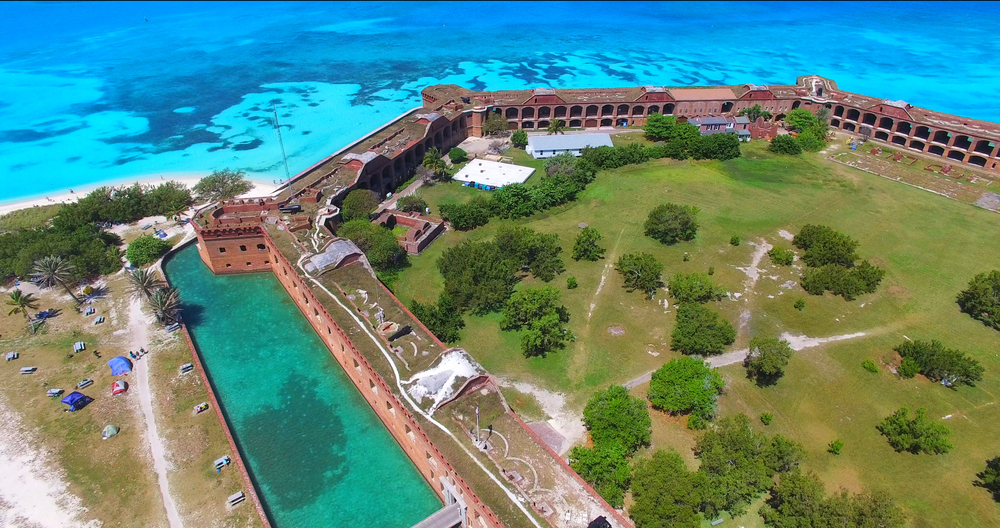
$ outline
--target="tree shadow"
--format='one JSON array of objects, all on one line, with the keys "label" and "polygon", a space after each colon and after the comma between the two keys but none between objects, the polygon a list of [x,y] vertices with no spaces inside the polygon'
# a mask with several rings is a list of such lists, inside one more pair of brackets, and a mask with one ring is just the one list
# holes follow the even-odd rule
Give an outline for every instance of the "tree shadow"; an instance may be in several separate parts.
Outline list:
[{"label": "tree shadow", "polygon": [[187,326],[198,326],[204,322],[205,307],[199,304],[194,304],[182,303],[179,313],[178,319],[183,321]]}]

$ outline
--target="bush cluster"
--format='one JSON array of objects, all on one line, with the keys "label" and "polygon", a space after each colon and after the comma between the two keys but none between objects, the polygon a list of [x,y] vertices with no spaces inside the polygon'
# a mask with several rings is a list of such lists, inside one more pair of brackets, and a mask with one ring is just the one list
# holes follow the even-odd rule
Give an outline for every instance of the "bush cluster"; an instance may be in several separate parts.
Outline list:
[{"label": "bush cluster", "polygon": [[128,244],[126,251],[126,257],[133,266],[144,266],[153,263],[169,250],[173,245],[157,237],[150,235],[142,235]]},{"label": "bush cluster", "polygon": [[640,290],[646,294],[647,298],[652,299],[656,291],[664,285],[662,278],[663,264],[657,261],[652,254],[643,252],[624,254],[616,261],[615,269],[620,272],[623,278],[625,287],[630,291]]},{"label": "bush cluster", "polygon": [[341,205],[341,214],[344,222],[348,222],[358,219],[368,220],[371,214],[378,206],[380,202],[377,194],[373,191],[366,189],[355,189],[349,193],[344,199]]},{"label": "bush cluster", "polygon": [[690,123],[677,123],[676,117],[650,113],[643,128],[648,139],[661,142],[647,148],[647,159],[667,158],[680,159],[705,159],[728,160],[740,157],[739,140],[735,134],[722,133],[702,136],[698,127]]},{"label": "bush cluster", "polygon": [[957,297],[957,301],[962,311],[981,321],[985,324],[1000,331],[1000,270],[994,270],[990,272],[977,274],[970,282],[967,289],[962,291]]},{"label": "bush cluster", "polygon": [[734,342],[736,337],[736,331],[728,321],[723,319],[721,315],[701,304],[695,303],[681,303],[678,308],[676,326],[671,335],[671,349],[690,355],[709,355],[721,353],[726,347]]},{"label": "bush cluster", "polygon": [[564,348],[572,336],[564,325],[569,322],[569,312],[560,303],[561,294],[556,288],[549,286],[538,288],[528,288],[515,292],[507,301],[504,307],[500,324],[501,330],[508,331],[524,330],[521,336],[522,351],[525,357],[544,356],[551,352]]},{"label": "bush cluster", "polygon": [[795,255],[793,251],[777,245],[767,252],[772,263],[783,266],[790,266],[794,261]]},{"label": "bush cluster", "polygon": [[442,342],[452,344],[460,339],[460,331],[465,325],[464,321],[453,300],[445,294],[441,294],[436,304],[423,304],[414,300],[410,307],[411,312],[421,322]]},{"label": "bush cluster", "polygon": [[[904,363],[911,363],[907,367],[910,372],[914,369],[921,374],[935,382],[939,381],[951,387],[960,384],[971,386],[982,379],[984,368],[977,360],[958,350],[946,348],[942,343],[936,340],[928,341],[904,341],[893,349],[903,358]],[[913,376],[905,376],[902,367],[898,370],[901,376],[908,377]]]},{"label": "bush cluster", "polygon": [[667,202],[656,207],[650,212],[644,225],[644,234],[666,245],[673,245],[680,241],[689,241],[694,239],[698,230],[697,216],[699,209],[692,206],[685,206]]},{"label": "bush cluster", "polygon": [[53,221],[53,225],[68,228],[87,224],[105,222],[133,222],[145,217],[158,215],[171,216],[182,212],[194,202],[191,193],[183,184],[171,181],[155,187],[150,185],[134,184],[130,186],[108,187],[98,188],[76,202],[64,205],[57,216]]},{"label": "bush cluster", "polygon": [[427,202],[418,194],[414,194],[398,198],[395,209],[404,212],[417,212],[423,214],[426,210],[428,206]]},{"label": "bush cluster", "polygon": [[726,296],[726,292],[725,288],[715,286],[712,280],[707,274],[697,273],[679,273],[674,275],[669,282],[669,292],[671,296],[679,302],[690,302],[703,303],[720,300]]},{"label": "bush cluster", "polygon": [[402,268],[408,265],[408,256],[405,250],[401,247],[392,231],[380,225],[373,224],[365,218],[359,218],[345,223],[338,228],[337,235],[341,237],[349,239],[357,245],[360,250],[364,252],[369,262],[376,271],[385,271]]},{"label": "bush cluster", "polygon": [[905,451],[915,454],[923,453],[930,454],[944,454],[951,450],[953,446],[948,441],[946,437],[950,434],[950,430],[942,424],[933,421],[927,418],[925,409],[921,408],[917,410],[913,420],[909,419],[907,407],[902,407],[881,422],[877,428],[886,438],[895,451],[900,452]]},{"label": "bush cluster", "polygon": [[669,361],[653,373],[647,395],[653,408],[673,414],[691,414],[707,420],[715,416],[717,396],[723,391],[724,383],[717,369],[710,368],[704,361],[688,357],[682,357]]},{"label": "bush cluster", "polygon": [[796,247],[805,251],[801,259],[810,268],[804,271],[800,284],[809,294],[820,295],[828,291],[851,301],[861,294],[874,292],[885,276],[885,271],[865,260],[858,265],[854,264],[858,257],[856,251],[858,243],[847,235],[836,231],[827,226],[807,224],[794,236],[792,243]]}]

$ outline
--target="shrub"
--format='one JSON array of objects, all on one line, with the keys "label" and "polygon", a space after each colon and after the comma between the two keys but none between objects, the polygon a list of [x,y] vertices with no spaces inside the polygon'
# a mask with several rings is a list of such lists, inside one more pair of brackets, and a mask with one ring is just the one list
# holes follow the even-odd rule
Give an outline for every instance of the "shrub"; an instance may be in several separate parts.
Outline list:
[{"label": "shrub", "polygon": [[709,276],[701,273],[677,273],[669,280],[669,294],[679,302],[692,302],[703,303],[711,301],[721,300],[726,294],[726,290],[720,287],[716,287]]},{"label": "shrub", "polygon": [[651,437],[651,422],[645,401],[629,395],[627,389],[619,385],[611,385],[610,387],[593,395],[585,406],[583,422],[589,431],[595,445],[611,446],[617,444],[624,449],[626,456],[631,456],[638,448],[649,444]]},{"label": "shrub", "polygon": [[725,347],[735,342],[736,332],[732,325],[717,313],[700,304],[694,303],[681,303],[677,311],[677,324],[671,335],[671,348],[686,354],[708,355],[721,353]]},{"label": "shrub", "polygon": [[725,385],[717,369],[711,368],[703,361],[688,357],[681,357],[668,362],[652,374],[649,391],[647,395],[653,408],[673,414],[689,413],[708,419],[715,414],[716,400]]},{"label": "shrub", "polygon": [[794,308],[800,311],[804,310],[806,303],[803,299],[797,299],[793,305]]},{"label": "shrub", "polygon": [[809,267],[819,267],[830,264],[834,264],[845,267],[852,267],[858,258],[856,251],[858,243],[847,235],[836,231],[827,226],[807,224],[795,236],[792,242],[794,246],[805,251],[802,259]]},{"label": "shrub", "polygon": [[93,286],[87,286],[82,289],[84,295],[89,295],[93,294],[94,290]]},{"label": "shrub", "polygon": [[439,339],[443,342],[451,344],[459,341],[460,337],[459,331],[465,326],[462,316],[454,302],[450,297],[442,293],[436,304],[422,304],[414,300],[410,308],[414,316],[421,322]]},{"label": "shrub", "polygon": [[378,195],[373,191],[365,189],[355,189],[348,194],[344,199],[341,206],[341,211],[342,217],[345,223],[357,219],[363,219],[367,221],[370,217],[371,213],[378,207],[379,201]]},{"label": "shrub", "polygon": [[733,246],[739,246],[741,242],[741,238],[737,235],[733,235],[730,240],[730,244]]},{"label": "shrub", "polygon": [[817,268],[809,268],[804,272],[800,283],[804,290],[813,295],[823,295],[824,291],[829,291],[849,301],[855,299],[858,295],[874,292],[884,276],[885,271],[865,261],[860,265],[851,269],[835,264],[830,264]]},{"label": "shrub", "polygon": [[[952,387],[956,384],[974,386],[975,382],[981,380],[985,369],[977,360],[958,350],[946,348],[941,342],[934,340],[929,342],[917,340],[904,342],[893,349],[903,357],[903,364],[907,366],[907,372],[915,370],[933,381],[941,381],[946,385]],[[899,371],[902,376],[903,366]]]},{"label": "shrub", "polygon": [[693,414],[688,416],[686,428],[693,430],[702,430],[706,429],[708,425],[708,421],[701,417]]},{"label": "shrub", "polygon": [[576,278],[571,276],[567,278],[567,289],[574,289],[578,287],[578,283]]},{"label": "shrub", "polygon": [[517,148],[525,148],[528,142],[528,137],[526,131],[522,129],[518,129],[512,133],[511,140],[512,145]]},{"label": "shrub", "polygon": [[494,241],[482,242],[466,241],[459,245],[446,249],[436,264],[444,279],[444,292],[453,299],[460,311],[471,310],[476,316],[500,310],[513,292],[514,285],[518,282],[517,274],[523,267],[516,257],[505,253]]},{"label": "shrub", "polygon": [[690,260],[690,256],[688,252],[685,252],[682,257],[682,261],[685,262],[691,261]]},{"label": "shrub", "polygon": [[773,419],[773,415],[774,414],[765,412],[760,415],[760,419],[761,423],[765,425],[769,425],[772,423]]},{"label": "shrub", "polygon": [[460,163],[468,160],[467,152],[460,148],[456,147],[448,151],[448,156],[452,163]]},{"label": "shrub", "polygon": [[870,359],[865,359],[862,364],[863,368],[869,372],[877,374],[879,371],[878,367],[874,361]]},{"label": "shrub", "polygon": [[795,138],[789,135],[779,135],[772,139],[768,147],[768,150],[773,153],[789,155],[798,155],[802,153],[802,147]]},{"label": "shrub", "polygon": [[363,217],[343,224],[338,228],[337,235],[351,240],[364,252],[369,262],[376,271],[385,271],[406,266],[408,262],[408,256],[405,250],[401,247],[392,231],[380,225],[373,224]]},{"label": "shrub", "polygon": [[560,292],[551,286],[547,286],[540,288],[528,288],[514,293],[506,302],[500,324],[501,330],[523,330],[521,337],[522,351],[525,357],[544,356],[564,347],[570,336],[564,325],[569,322],[569,314],[565,307],[560,304]]},{"label": "shrub", "polygon": [[493,197],[494,209],[499,217],[507,219],[519,218],[529,216],[535,212],[535,208],[531,193],[527,186],[519,183],[515,183],[503,187],[493,193]]},{"label": "shrub", "polygon": [[596,261],[604,256],[606,249],[600,246],[599,243],[602,237],[597,229],[590,227],[585,227],[577,236],[574,245],[572,256],[573,260],[579,260]]},{"label": "shrub", "polygon": [[991,492],[994,501],[1000,503],[1000,457],[995,457],[987,461],[986,467],[983,472],[977,474],[978,480],[973,483],[976,486],[984,488]]},{"label": "shrub", "polygon": [[681,241],[689,241],[694,239],[697,232],[698,226],[696,219],[699,209],[691,206],[684,206],[671,203],[667,203],[656,207],[650,213],[644,225],[644,234],[666,245],[671,245]]},{"label": "shrub", "polygon": [[844,446],[844,442],[838,439],[831,442],[828,446],[828,452],[832,454],[837,455],[841,454],[842,450]]},{"label": "shrub", "polygon": [[768,255],[773,264],[784,266],[788,266],[792,265],[795,256],[793,251],[787,249],[779,246],[777,246],[768,251]]},{"label": "shrub", "polygon": [[643,127],[646,137],[654,141],[660,141],[667,140],[670,136],[671,130],[678,120],[673,116],[667,116],[657,113],[651,113],[647,118]]},{"label": "shrub", "polygon": [[699,513],[705,482],[702,473],[689,471],[680,455],[673,451],[656,450],[650,458],[637,461],[632,475],[631,486],[633,503],[629,510],[629,514],[636,528],[698,528],[701,524]]},{"label": "shrub", "polygon": [[897,368],[897,372],[903,379],[911,379],[919,372],[920,368],[919,364],[913,358],[904,358],[901,363],[901,365]]},{"label": "shrub", "polygon": [[495,241],[503,253],[512,257],[535,277],[549,283],[557,274],[564,272],[564,264],[559,255],[563,249],[559,245],[558,236],[554,234],[544,234],[525,227],[502,227],[496,232]]},{"label": "shrub", "polygon": [[608,445],[600,444],[591,449],[580,447],[574,447],[569,456],[569,466],[596,490],[611,506],[618,508],[624,506],[624,493],[628,488],[631,475],[631,469],[626,458],[625,450],[618,443]]},{"label": "shrub", "polygon": [[657,261],[653,255],[644,253],[630,253],[621,256],[616,263],[615,269],[620,272],[623,278],[625,287],[630,291],[642,290],[648,298],[652,299],[656,291],[664,285],[661,275],[664,266]]},{"label": "shrub", "polygon": [[143,235],[132,241],[127,247],[126,252],[126,257],[133,266],[142,266],[153,263],[157,260],[171,248],[171,244],[157,237],[150,235]]},{"label": "shrub", "polygon": [[710,266],[707,273],[709,276],[713,276],[715,272],[715,270],[714,266]]},{"label": "shrub", "polygon": [[702,136],[695,144],[693,151],[693,156],[697,159],[712,159],[725,161],[737,158],[741,155],[739,139],[736,134],[728,133],[719,133],[706,136]]},{"label": "shrub", "polygon": [[915,454],[923,453],[930,454],[944,454],[951,450],[952,446],[946,438],[951,431],[942,424],[929,420],[923,408],[918,409],[913,419],[909,420],[907,407],[902,407],[884,420],[880,424],[877,428],[887,439],[890,445],[898,452],[906,451]]},{"label": "shrub", "polygon": [[407,212],[418,212],[422,214],[425,212],[428,206],[427,202],[419,195],[413,194],[414,195],[405,196],[398,199],[395,208],[400,211]]},{"label": "shrub", "polygon": [[228,168],[215,171],[198,181],[192,189],[202,203],[228,199],[247,193],[253,189],[254,185],[246,179],[246,173],[242,170],[234,171]]},{"label": "shrub", "polygon": [[452,227],[460,231],[470,230],[488,223],[492,213],[492,202],[484,196],[478,196],[463,204],[449,204],[440,206],[440,212],[443,218],[449,221]]},{"label": "shrub", "polygon": [[804,151],[817,152],[826,147],[825,136],[825,132],[817,128],[813,127],[805,130],[801,133],[800,133],[796,139],[801,147]]},{"label": "shrub", "polygon": [[816,125],[817,123],[817,117],[805,108],[798,108],[790,111],[784,119],[785,124],[792,130],[804,131]]},{"label": "shrub", "polygon": [[969,283],[967,289],[959,293],[957,300],[961,310],[974,318],[995,329],[1000,330],[1000,270],[994,270],[988,273],[977,274]]},{"label": "shrub", "polygon": [[766,338],[758,336],[751,339],[749,346],[749,352],[744,362],[748,377],[755,380],[759,386],[764,386],[773,384],[784,375],[784,370],[794,352],[787,341],[776,338]]}]

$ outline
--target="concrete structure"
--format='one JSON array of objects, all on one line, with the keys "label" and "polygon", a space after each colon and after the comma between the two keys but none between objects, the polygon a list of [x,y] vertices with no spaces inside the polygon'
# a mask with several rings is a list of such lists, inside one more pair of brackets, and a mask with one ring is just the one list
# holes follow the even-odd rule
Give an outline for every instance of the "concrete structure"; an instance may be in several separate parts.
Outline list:
[{"label": "concrete structure", "polygon": [[601,146],[614,146],[609,134],[580,134],[558,135],[543,135],[529,136],[526,151],[536,159],[542,159],[568,152],[576,156],[580,156],[583,149],[588,147],[595,148]]},{"label": "concrete structure", "polygon": [[534,168],[507,163],[503,163],[481,159],[473,159],[454,176],[454,180],[465,182],[470,185],[488,190],[494,190],[515,183],[524,183],[535,172]]},{"label": "concrete structure", "polygon": [[419,254],[438,236],[445,231],[444,220],[423,216],[416,212],[406,213],[398,210],[386,209],[372,222],[383,226],[391,230],[397,226],[403,226],[407,228],[406,233],[397,239],[402,247],[410,254]]}]

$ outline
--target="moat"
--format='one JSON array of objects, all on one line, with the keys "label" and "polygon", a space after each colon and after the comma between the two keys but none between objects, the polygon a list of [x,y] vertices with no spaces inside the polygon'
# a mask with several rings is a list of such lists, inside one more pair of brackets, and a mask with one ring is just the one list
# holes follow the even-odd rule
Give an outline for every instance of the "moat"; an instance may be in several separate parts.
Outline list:
[{"label": "moat", "polygon": [[184,292],[184,315],[193,340],[274,525],[279,528],[341,526],[410,527],[441,507],[438,499],[334,359],[272,273],[215,276],[201,260],[193,243],[175,254],[165,265],[170,282]]}]

